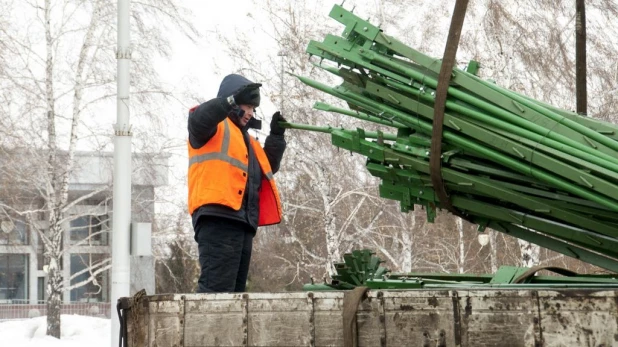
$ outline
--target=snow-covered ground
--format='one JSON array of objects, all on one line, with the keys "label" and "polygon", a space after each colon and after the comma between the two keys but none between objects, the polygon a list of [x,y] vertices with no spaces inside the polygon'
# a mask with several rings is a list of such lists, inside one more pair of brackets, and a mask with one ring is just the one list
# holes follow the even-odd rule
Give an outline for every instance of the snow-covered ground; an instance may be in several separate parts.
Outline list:
[{"label": "snow-covered ground", "polygon": [[61,340],[46,335],[46,316],[29,319],[8,321],[0,322],[0,340],[2,346],[19,347],[75,347],[79,346],[98,347],[109,347],[111,342],[110,337],[111,332],[110,319],[92,317],[75,315],[61,315]]}]

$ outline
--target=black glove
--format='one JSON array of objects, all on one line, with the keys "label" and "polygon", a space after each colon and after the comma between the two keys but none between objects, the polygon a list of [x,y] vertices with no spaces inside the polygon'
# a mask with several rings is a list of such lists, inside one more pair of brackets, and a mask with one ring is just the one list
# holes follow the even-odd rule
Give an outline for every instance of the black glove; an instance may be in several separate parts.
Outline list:
[{"label": "black glove", "polygon": [[284,135],[285,129],[278,123],[281,122],[287,122],[283,116],[281,115],[279,111],[277,111],[277,112],[273,114],[272,119],[270,125],[270,133],[274,135]]},{"label": "black glove", "polygon": [[259,88],[263,85],[259,83],[253,83],[245,86],[241,88],[232,96],[228,98],[228,103],[234,107],[236,107],[239,105],[251,105],[255,107],[258,107],[260,103],[260,97]]}]

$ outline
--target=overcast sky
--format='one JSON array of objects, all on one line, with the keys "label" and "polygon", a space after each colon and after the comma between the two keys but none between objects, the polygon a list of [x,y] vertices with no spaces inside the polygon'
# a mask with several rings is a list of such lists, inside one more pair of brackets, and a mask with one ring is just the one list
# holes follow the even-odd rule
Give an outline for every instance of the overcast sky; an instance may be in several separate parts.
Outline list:
[{"label": "overcast sky", "polygon": [[[164,68],[160,70],[161,76],[168,82],[178,84],[187,76],[191,76],[195,78],[198,84],[196,90],[204,91],[200,95],[207,99],[215,96],[221,79],[220,74],[213,70],[213,60],[217,59],[219,64],[226,66],[225,57],[215,42],[209,41],[208,34],[216,30],[227,31],[242,30],[246,25],[246,14],[250,13],[253,5],[251,0],[206,1],[184,0],[179,0],[181,4],[192,10],[196,27],[204,36],[204,40],[196,45],[180,37],[173,42],[174,55],[170,61],[163,64]],[[259,49],[259,45],[257,45],[251,49]],[[234,67],[227,65],[231,71]]]}]

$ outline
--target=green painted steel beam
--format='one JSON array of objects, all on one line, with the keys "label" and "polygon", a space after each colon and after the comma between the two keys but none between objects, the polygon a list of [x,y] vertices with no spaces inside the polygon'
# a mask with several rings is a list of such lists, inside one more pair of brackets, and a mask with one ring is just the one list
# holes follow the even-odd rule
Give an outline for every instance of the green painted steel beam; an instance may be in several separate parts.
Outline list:
[{"label": "green painted steel beam", "polygon": [[[446,189],[458,214],[483,229],[489,227],[613,271],[618,267],[618,126],[598,120],[583,117],[507,89],[477,76],[478,62],[471,62],[465,70],[454,68],[445,105],[444,129],[442,133],[441,174]],[[318,102],[314,108],[390,128],[396,133],[304,124],[284,124],[290,129],[330,133],[333,145],[367,157],[367,171],[381,179],[380,196],[400,202],[401,211],[408,212],[417,205],[424,206],[429,222],[433,221],[442,205],[435,195],[429,163],[436,88],[442,60],[430,57],[387,35],[379,28],[339,6],[334,6],[330,15],[345,26],[342,35],[325,35],[321,41],[312,40],[307,47],[307,53],[320,61],[313,65],[343,79],[343,83],[333,87],[303,76],[296,76],[302,83],[344,101],[349,109]],[[380,280],[375,277],[375,268],[369,262],[373,255],[364,253],[345,255],[343,263],[335,265],[340,271],[327,286],[311,284],[316,291],[331,287],[347,289],[360,285],[420,288],[460,285],[469,287],[506,285],[526,269],[504,268],[489,279],[485,277],[410,276],[389,274]],[[547,277],[543,285],[562,285]],[[565,283],[572,284],[579,279],[568,278]]]},{"label": "green painted steel beam", "polygon": [[[384,172],[389,171],[388,175],[382,175],[392,179],[398,176],[397,171],[401,171],[405,181],[409,183],[415,182],[423,186],[420,193],[416,195],[416,199],[423,198],[435,202],[436,200],[431,189],[428,177],[424,178],[413,172],[421,172],[428,173],[428,163],[424,160],[405,157],[391,149],[386,149],[382,146],[374,142],[370,142],[353,135],[351,131],[344,131],[340,129],[328,129],[332,134],[334,143],[346,149],[353,149],[360,153],[365,153],[374,160],[385,163],[391,160],[405,166],[409,170],[400,170],[393,168],[388,169],[381,165],[376,166],[381,167]],[[530,203],[535,204],[546,204],[537,206],[540,213],[550,214],[554,211],[559,212],[557,216],[572,214],[574,225],[596,226],[597,230],[603,231],[610,235],[616,236],[616,228],[611,225],[604,225],[598,221],[585,216],[579,216],[570,211],[549,205],[547,201],[534,201],[523,195],[521,200],[505,195],[507,190],[501,191],[499,186],[488,185],[486,181],[490,179],[473,176],[467,177],[462,173],[445,168],[443,173],[446,180],[452,176],[459,181],[458,185],[467,181],[477,188],[476,193],[484,192],[489,196],[498,196],[511,202],[520,202],[520,205],[525,206]],[[596,232],[583,235],[572,230],[564,236],[566,228],[560,227],[556,229],[548,229],[557,237],[561,236],[566,239],[560,242],[576,241],[587,247],[599,252],[614,252],[618,249],[618,245],[614,240],[609,247],[605,246],[599,246],[598,243],[607,244],[610,240],[599,240]],[[413,208],[414,203],[418,202],[408,188],[401,187],[405,192],[405,197],[395,197],[384,192],[383,196],[399,200],[409,208]],[[501,221],[518,222],[519,220],[513,216],[513,211],[504,210]],[[474,205],[474,201],[467,201],[462,204],[462,210],[468,210]],[[485,206],[478,207],[479,213],[486,213],[492,209]],[[530,227],[534,226],[542,231],[548,225],[546,221],[543,228],[538,225],[527,225]],[[373,163],[368,163],[369,171],[377,176],[375,169],[371,169]],[[567,251],[567,255],[573,255],[572,251]],[[460,187],[469,189],[468,184]],[[495,218],[497,213],[490,215]],[[487,189],[481,189],[484,185]],[[417,170],[411,171],[412,167]]]},{"label": "green painted steel beam", "polygon": [[[485,81],[474,75],[458,69],[454,69],[451,81],[470,90],[499,106],[523,117],[529,117],[535,124],[548,119],[555,122],[550,128],[557,132],[568,129],[572,129],[588,137],[589,141],[582,138],[574,138],[584,144],[590,141],[596,141],[595,145],[601,150],[606,146],[614,151],[618,150],[618,143],[570,119],[560,115],[507,90]],[[344,37],[350,35],[352,31],[369,41],[386,49],[407,58],[436,73],[440,72],[441,61],[425,55],[417,51],[395,39],[386,35],[377,27],[339,6],[335,5],[329,16],[345,25]],[[359,53],[372,54],[365,48],[372,45],[365,45]],[[435,88],[437,82],[432,86]]]},{"label": "green painted steel beam", "polygon": [[549,235],[544,235],[540,233],[528,230],[518,226],[506,223],[496,222],[489,222],[488,227],[516,238],[521,239],[540,246],[568,256],[599,267],[618,273],[618,258],[614,252],[607,255],[592,251],[578,245],[570,243],[569,240],[563,241],[557,241]]},{"label": "green painted steel beam", "polygon": [[[568,226],[551,220],[535,216],[529,213],[481,202],[458,195],[452,194],[451,198],[454,206],[462,211],[465,215],[490,219],[497,222],[518,225],[547,234],[555,238],[555,242],[576,244],[583,248],[609,256],[614,256],[618,245],[618,240],[611,238],[605,238],[601,235],[586,230]],[[402,204],[419,200],[438,201],[431,188],[422,188],[412,189],[384,182],[380,186],[380,195],[390,199],[402,201]],[[573,256],[572,252],[565,255]]]},{"label": "green painted steel beam", "polygon": [[[592,218],[572,212],[572,211],[554,206],[542,200],[537,200],[526,195],[501,186],[489,179],[469,175],[445,168],[442,169],[443,179],[449,182],[454,182],[452,190],[456,190],[460,186],[479,194],[507,201],[511,203],[530,210],[542,215],[547,218],[565,221],[583,228],[595,230],[599,233],[614,237],[618,237],[618,230],[611,226],[602,223]],[[429,165],[420,161],[416,161],[418,165],[411,167],[419,172],[429,174]],[[369,163],[368,170],[375,176],[378,170],[383,167]],[[409,171],[393,169],[397,175],[405,176]]]},{"label": "green painted steel beam", "polygon": [[[466,119],[471,122],[484,125],[493,131],[503,135],[507,133],[513,138],[521,142],[533,143],[531,148],[537,148],[536,144],[542,145],[555,150],[559,150],[561,154],[569,154],[569,158],[573,157],[579,159],[584,167],[589,166],[593,169],[598,170],[597,165],[607,169],[605,174],[610,177],[618,178],[618,159],[603,153],[596,153],[591,149],[582,145],[575,143],[568,138],[550,132],[548,137],[547,129],[530,124],[526,127],[519,127],[523,119],[515,115],[509,115],[506,120],[502,120],[491,115],[479,112],[466,106],[456,102],[447,100],[446,107],[453,112],[454,117]],[[428,101],[433,100],[433,97],[410,88],[399,86],[409,93],[410,98],[419,100]],[[369,81],[367,84],[368,91],[384,87]],[[406,108],[409,111],[414,111],[415,109]],[[512,120],[522,120],[520,121],[508,122]],[[536,128],[536,131],[527,130]]]},{"label": "green painted steel beam", "polygon": [[[445,130],[443,135],[446,140],[457,146],[469,151],[478,153],[518,172],[529,175],[571,193],[606,206],[614,211],[618,211],[618,188],[603,180],[595,177],[584,171],[570,167],[566,167],[559,161],[551,160],[553,167],[537,159],[542,155],[535,153],[530,149],[507,139],[494,137],[503,149],[512,146],[517,150],[511,150],[525,159],[537,162],[541,165],[547,167],[547,170],[538,169],[523,163],[512,156],[504,155],[493,148],[489,148],[468,139],[452,131]],[[431,133],[431,123],[419,118],[414,118],[403,112],[384,104],[380,105],[389,113],[396,116],[398,121],[420,131]],[[365,103],[375,107],[381,107],[377,102],[348,91],[343,91],[328,87],[318,87],[320,83],[304,77],[299,77],[300,80],[308,85],[316,87],[335,96],[344,96],[356,101]],[[457,124],[451,120],[451,127],[458,128],[480,138],[489,133],[468,122],[457,120]],[[418,104],[418,109],[426,114],[433,113],[429,107]],[[556,176],[556,173],[579,184],[575,185]],[[610,194],[610,198],[602,196]],[[444,119],[449,119],[446,114]],[[558,170],[562,167],[564,171]]]},{"label": "green painted steel beam", "polygon": [[528,270],[527,268],[518,267],[510,266],[501,266],[495,274],[490,283],[513,283],[515,279],[516,279]]},{"label": "green painted steel beam", "polygon": [[461,274],[413,272],[409,273],[392,273],[387,269],[380,266],[382,262],[372,251],[365,250],[355,250],[344,255],[344,261],[340,263],[335,263],[335,273],[331,282],[305,284],[303,290],[310,291],[349,290],[359,286],[365,286],[371,289],[431,289],[438,290],[462,288],[473,289],[507,288],[518,289],[569,288],[596,288],[603,289],[614,288],[618,289],[618,280],[613,274],[593,275],[555,276],[533,276],[527,279],[527,283],[513,283],[523,274],[530,269],[523,267],[503,266],[494,274]]},{"label": "green painted steel beam", "polygon": [[[462,92],[453,87],[448,89],[452,94],[456,94],[459,98],[484,109],[492,114],[509,120],[522,127],[522,131],[526,129],[537,132],[538,134],[548,138],[546,141],[553,139],[566,143],[581,152],[586,152],[591,155],[596,156],[618,166],[618,159],[615,158],[615,151],[610,149],[601,152],[596,144],[592,149],[590,140],[582,140],[582,144],[572,140],[582,137],[577,133],[572,130],[565,130],[564,134],[560,134],[556,129],[556,124],[551,123],[543,124],[544,118],[535,118],[531,121],[492,105],[486,102],[482,99]],[[400,66],[385,58],[381,58],[373,52],[364,51],[359,55],[372,57],[375,59],[386,59],[380,62],[384,64],[392,64],[392,67],[397,67],[408,74],[406,77],[400,76],[393,72],[380,67],[366,62],[360,57],[351,53],[353,46],[348,45],[339,38],[331,35],[326,37],[325,44],[315,42],[311,42],[310,46],[315,46],[314,50],[327,50],[334,54],[340,54],[347,61],[354,62],[353,66],[360,65],[377,71],[384,75],[394,79],[402,83],[410,82],[410,75],[426,82],[432,81],[432,79],[419,72]],[[437,79],[433,79],[432,86],[437,85]],[[426,93],[424,99],[426,101],[430,94]],[[452,103],[447,103],[447,107],[454,107]],[[476,112],[477,116],[483,113]],[[396,98],[392,98],[397,102]],[[388,98],[383,98],[388,101]],[[540,124],[532,122],[535,121]]]},{"label": "green painted steel beam", "polygon": [[469,290],[498,289],[542,290],[571,289],[587,289],[610,290],[614,290],[618,289],[618,284],[610,283],[586,283],[584,278],[578,277],[581,282],[573,283],[562,283],[520,284],[501,283],[485,284],[468,283],[462,282],[458,283],[438,284],[428,284],[413,282],[401,282],[394,280],[373,279],[368,281],[366,285],[368,288],[376,290],[379,289],[434,290],[463,289]]},{"label": "green painted steel beam", "polygon": [[382,125],[398,128],[406,128],[406,126],[402,124],[395,121],[382,118],[369,114],[356,111],[352,111],[341,108],[324,103],[320,102],[316,102],[314,105],[315,109],[324,111],[337,113],[350,116],[358,119],[371,122]]},{"label": "green painted steel beam", "polygon": [[[578,170],[558,159],[541,152],[537,151],[535,147],[529,147],[493,131],[488,131],[486,127],[479,126],[478,123],[460,117],[445,113],[445,125],[455,131],[469,136],[507,154],[520,157],[521,160],[529,162],[543,169],[555,171],[563,177],[582,185],[586,185],[590,188],[600,193],[605,194],[618,200],[618,186],[583,170]],[[415,100],[383,87],[368,83],[366,90],[385,99],[389,97],[396,99],[398,104],[409,111],[416,109],[416,113],[430,119],[433,115],[433,108],[420,104]],[[618,180],[618,165],[612,165],[612,163],[604,163],[617,172],[605,170],[588,162],[582,162],[585,167],[607,175],[611,175],[611,179]],[[523,129],[505,126],[504,132],[518,133],[518,129],[523,133],[528,135],[535,139],[539,140],[539,146],[543,143],[543,139],[534,137],[532,133],[526,133]],[[487,125],[498,124],[501,121],[485,116],[483,120]],[[578,158],[569,156],[566,152],[561,152],[562,158],[574,162],[578,162]],[[410,122],[401,117],[400,122]],[[568,146],[562,146],[563,150],[567,150]],[[556,147],[560,148],[560,144],[555,142]],[[600,158],[598,163],[603,163]],[[584,158],[585,153],[581,153]]]}]

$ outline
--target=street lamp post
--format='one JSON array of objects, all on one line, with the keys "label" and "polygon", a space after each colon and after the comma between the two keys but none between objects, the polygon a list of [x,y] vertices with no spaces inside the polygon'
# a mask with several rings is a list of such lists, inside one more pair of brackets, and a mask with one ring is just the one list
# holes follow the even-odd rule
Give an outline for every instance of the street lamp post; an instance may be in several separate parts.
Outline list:
[{"label": "street lamp post", "polygon": [[111,298],[110,302],[112,315],[111,323],[111,346],[115,346],[118,342],[118,335],[120,328],[119,317],[114,317],[116,303],[120,297],[130,296],[130,252],[129,248],[130,242],[131,202],[131,139],[132,135],[130,121],[130,76],[129,72],[131,56],[129,16],[130,12],[130,0],[118,0],[117,49],[117,121],[114,127],[114,157],[113,180],[113,207],[112,240]]},{"label": "street lamp post", "polygon": [[280,112],[285,115],[284,108],[284,100],[283,96],[284,84],[284,60],[287,55],[286,51],[280,50],[277,55],[277,56],[281,57],[280,64],[280,83],[279,98],[280,106],[279,104]]}]

